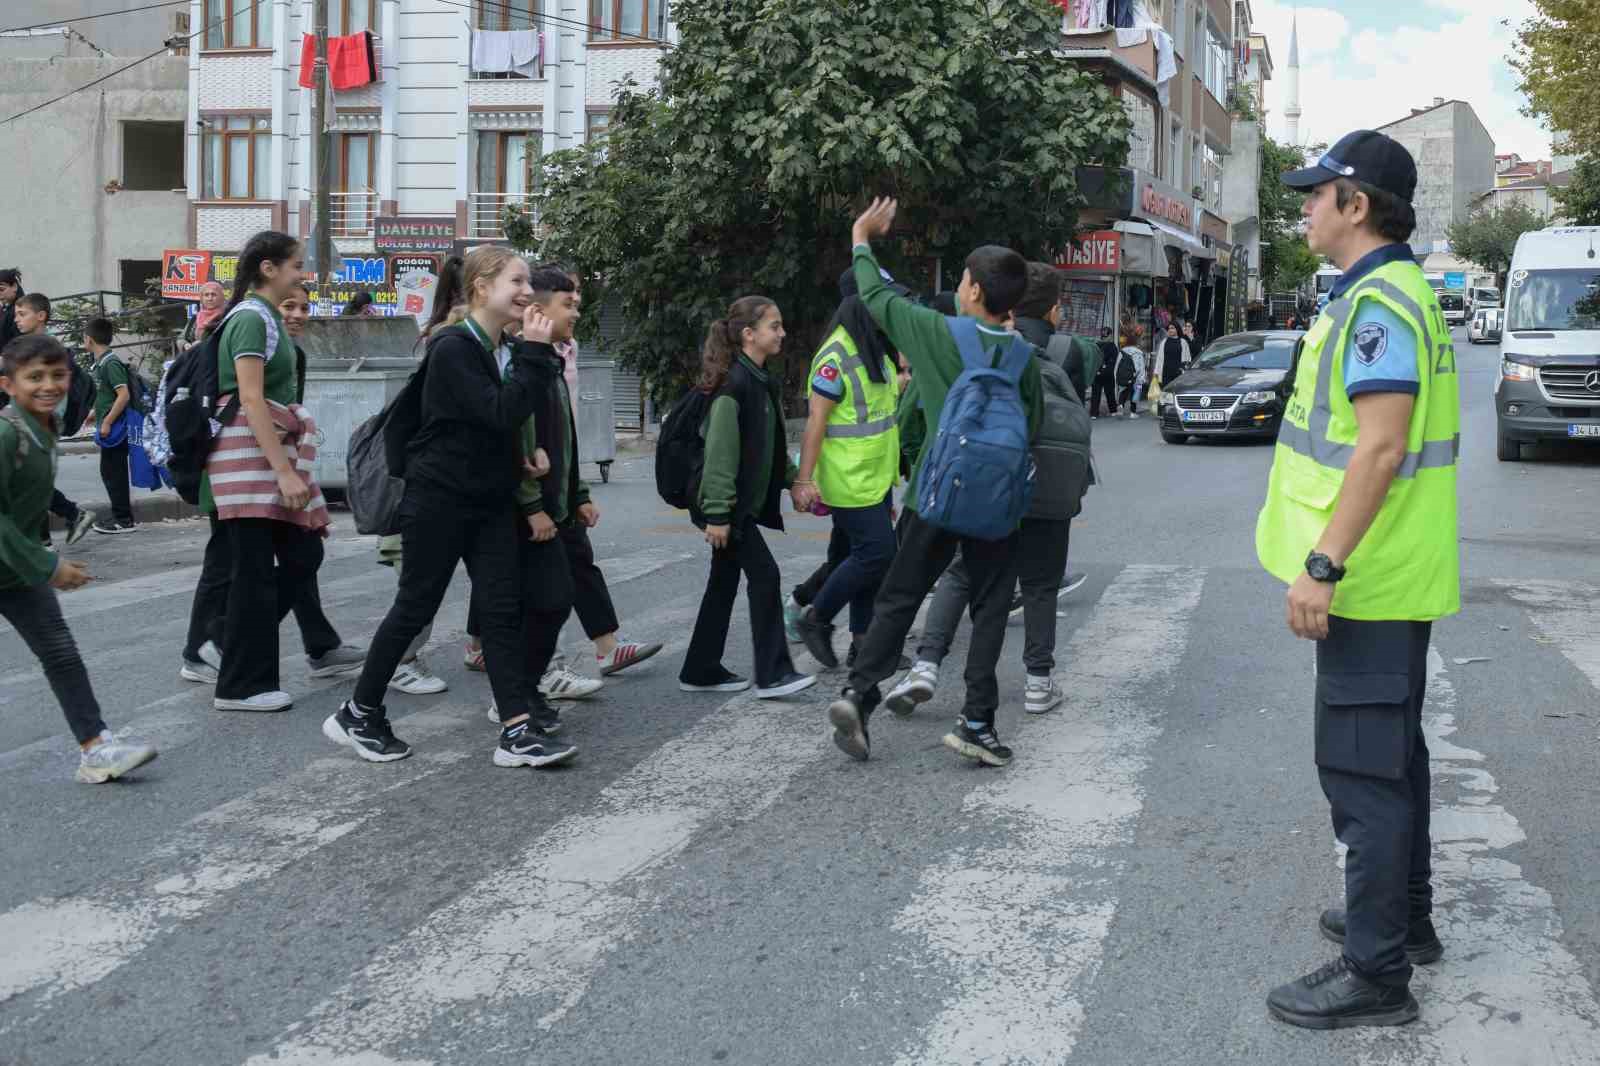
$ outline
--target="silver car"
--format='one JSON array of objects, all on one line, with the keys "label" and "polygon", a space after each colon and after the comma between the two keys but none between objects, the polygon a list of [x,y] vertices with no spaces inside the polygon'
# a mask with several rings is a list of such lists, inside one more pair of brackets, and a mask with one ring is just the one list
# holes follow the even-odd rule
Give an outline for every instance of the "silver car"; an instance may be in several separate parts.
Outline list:
[{"label": "silver car", "polygon": [[1488,342],[1498,342],[1502,339],[1503,317],[1503,308],[1496,306],[1485,306],[1476,310],[1469,327],[1468,339],[1470,344],[1476,344]]}]

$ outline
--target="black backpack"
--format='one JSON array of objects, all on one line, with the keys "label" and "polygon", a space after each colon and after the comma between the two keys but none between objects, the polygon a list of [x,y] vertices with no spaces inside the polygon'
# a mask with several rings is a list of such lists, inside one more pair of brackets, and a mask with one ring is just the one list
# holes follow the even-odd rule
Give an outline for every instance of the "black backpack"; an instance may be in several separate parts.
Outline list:
[{"label": "black backpack", "polygon": [[212,330],[203,342],[188,349],[174,360],[164,379],[161,400],[163,406],[162,419],[171,448],[165,463],[180,497],[190,504],[198,504],[202,477],[215,442],[214,422],[226,427],[237,411],[238,401],[236,394],[219,410],[217,406],[219,391],[219,353],[223,329]]},{"label": "black backpack", "polygon": [[69,381],[68,398],[63,417],[62,434],[67,435],[74,433],[82,426],[93,410],[97,388],[94,375],[86,373],[74,358]]},{"label": "black backpack", "polygon": [[690,387],[662,418],[655,460],[655,475],[658,494],[670,506],[698,512],[698,494],[703,473],[705,445],[703,427],[713,397],[697,387]]},{"label": "black backpack", "polygon": [[397,396],[377,414],[363,422],[351,435],[347,451],[347,475],[346,498],[359,533],[366,535],[389,535],[399,532],[398,510],[404,495],[407,446],[421,428],[421,401],[427,361],[426,356]]},{"label": "black backpack", "polygon": [[1137,368],[1133,359],[1125,352],[1119,351],[1114,371],[1114,379],[1117,386],[1121,388],[1133,385],[1137,376]]}]

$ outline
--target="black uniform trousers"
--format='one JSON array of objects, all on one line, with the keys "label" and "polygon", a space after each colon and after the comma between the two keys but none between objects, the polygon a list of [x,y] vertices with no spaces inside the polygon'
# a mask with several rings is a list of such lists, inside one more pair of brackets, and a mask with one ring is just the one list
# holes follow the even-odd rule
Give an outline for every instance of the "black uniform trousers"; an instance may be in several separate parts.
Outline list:
[{"label": "black uniform trousers", "polygon": [[[519,536],[518,556],[522,610],[524,665],[523,669],[529,706],[539,707],[544,700],[536,687],[546,672],[557,649],[562,629],[573,608],[575,589],[574,570],[569,561],[569,547],[561,536],[542,542],[531,540],[525,518]],[[509,712],[501,708],[502,722],[523,712]],[[474,583],[474,597],[478,586]]]},{"label": "black uniform trousers", "polygon": [[1321,785],[1330,805],[1334,833],[1348,847],[1345,863],[1346,940],[1343,955],[1355,971],[1374,981],[1404,987],[1412,974],[1404,948],[1409,925],[1431,916],[1430,766],[1420,717],[1425,696],[1431,622],[1359,621],[1331,617],[1328,638],[1317,645],[1315,751]]},{"label": "black uniform trousers", "polygon": [[722,660],[741,573],[745,579],[754,649],[753,670],[757,686],[773,686],[795,670],[783,629],[780,569],[754,519],[745,516],[732,527],[728,547],[711,553],[710,572],[679,680],[694,685],[722,680],[716,671],[724,668]]},{"label": "black uniform trousers", "polygon": [[[223,646],[229,589],[232,582],[232,557],[229,537],[220,520],[214,514],[210,516],[211,534],[204,551],[202,568],[192,603],[188,632],[182,655],[190,663],[200,662],[200,647],[210,639],[220,651]],[[341,638],[326,616],[321,604],[318,581],[308,580],[301,583],[292,605],[307,655],[315,659],[340,646]]]}]

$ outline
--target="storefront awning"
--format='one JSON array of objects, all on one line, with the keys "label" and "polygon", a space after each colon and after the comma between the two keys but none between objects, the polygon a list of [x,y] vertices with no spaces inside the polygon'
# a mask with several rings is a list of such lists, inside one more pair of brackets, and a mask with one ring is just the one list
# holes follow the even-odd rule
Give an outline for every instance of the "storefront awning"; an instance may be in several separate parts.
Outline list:
[{"label": "storefront awning", "polygon": [[1147,223],[1119,219],[1112,228],[1123,235],[1121,272],[1125,274],[1157,276],[1166,276],[1167,270],[1164,256],[1156,253],[1156,233]]},{"label": "storefront awning", "polygon": [[1147,224],[1155,229],[1157,238],[1164,244],[1178,248],[1197,259],[1215,259],[1214,251],[1206,247],[1194,236],[1186,232],[1165,224],[1157,220],[1149,220]]}]

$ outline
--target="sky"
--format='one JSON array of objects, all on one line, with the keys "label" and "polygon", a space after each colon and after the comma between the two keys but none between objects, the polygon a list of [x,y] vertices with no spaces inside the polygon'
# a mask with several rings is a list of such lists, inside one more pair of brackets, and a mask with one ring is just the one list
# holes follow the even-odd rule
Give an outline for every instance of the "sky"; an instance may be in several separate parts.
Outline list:
[{"label": "sky", "polygon": [[1297,7],[1301,66],[1301,142],[1331,142],[1353,128],[1373,128],[1407,116],[1411,109],[1431,106],[1435,96],[1469,102],[1495,142],[1497,153],[1515,152],[1525,159],[1550,159],[1551,136],[1541,123],[1518,113],[1524,102],[1507,59],[1517,25],[1533,11],[1530,0],[1328,0],[1296,5],[1288,0],[1251,0],[1256,32],[1267,35],[1274,65],[1273,78],[1266,87],[1269,135],[1285,141],[1286,74],[1292,13]]}]

